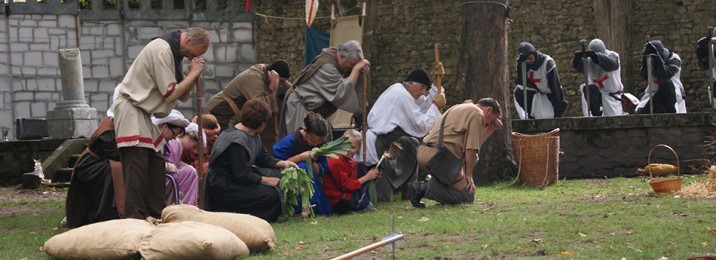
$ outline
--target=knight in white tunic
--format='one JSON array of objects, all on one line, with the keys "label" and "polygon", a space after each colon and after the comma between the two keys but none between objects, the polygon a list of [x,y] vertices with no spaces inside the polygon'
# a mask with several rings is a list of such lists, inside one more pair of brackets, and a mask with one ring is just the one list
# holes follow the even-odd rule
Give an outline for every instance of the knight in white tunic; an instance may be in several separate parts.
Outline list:
[{"label": "knight in white tunic", "polygon": [[653,107],[653,113],[686,113],[685,97],[685,93],[683,85],[680,80],[680,74],[681,60],[678,54],[671,51],[664,47],[661,41],[657,40],[647,42],[643,50],[642,66],[640,72],[643,79],[649,80],[647,61],[648,56],[652,59],[651,63],[652,83],[648,85],[642,98],[636,109],[636,114],[650,114]]},{"label": "knight in white tunic", "polygon": [[[516,86],[514,90],[514,101],[516,109],[520,119],[538,119],[557,118],[562,116],[567,109],[568,103],[564,98],[564,93],[560,83],[558,71],[553,58],[540,52],[531,44],[527,42],[521,42],[518,48],[518,52],[517,67],[515,80]],[[525,79],[526,89],[523,85],[522,73],[522,63],[526,63]],[[525,91],[527,96],[527,104],[525,107]]]},{"label": "knight in white tunic", "polygon": [[[624,114],[622,103],[623,85],[621,81],[620,70],[620,62],[618,53],[607,49],[604,44],[600,39],[594,39],[589,43],[588,50],[576,52],[572,62],[572,66],[574,70],[580,73],[587,73],[589,93],[589,106],[587,106],[585,84],[580,85],[580,89],[582,100],[582,109],[584,117],[593,116],[616,116]],[[586,69],[582,59],[586,59]]]}]

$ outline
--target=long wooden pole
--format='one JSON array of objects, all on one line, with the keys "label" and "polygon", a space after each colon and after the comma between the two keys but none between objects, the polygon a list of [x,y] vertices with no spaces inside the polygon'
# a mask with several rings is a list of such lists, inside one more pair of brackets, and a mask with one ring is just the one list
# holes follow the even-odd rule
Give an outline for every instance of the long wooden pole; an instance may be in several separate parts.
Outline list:
[{"label": "long wooden pole", "polygon": [[[650,114],[654,114],[653,107],[654,100],[653,96],[656,91],[654,89],[656,88],[654,80],[652,73],[653,70],[652,65],[652,54],[648,54],[646,62],[647,64],[647,73],[648,71],[647,80],[648,80],[646,92],[648,90],[650,110]],[[647,34],[646,39],[647,44],[650,44],[650,36],[648,35]]]},{"label": "long wooden pole", "polygon": [[197,173],[199,177],[198,183],[199,187],[198,200],[199,206],[203,208],[204,203],[203,200],[204,181],[203,162],[204,154],[203,156],[204,146],[203,121],[203,112],[202,106],[203,102],[202,97],[201,74],[200,74],[196,82],[196,95],[197,109],[198,141],[199,143],[197,147],[198,161]]},{"label": "long wooden pole", "polygon": [[[368,125],[367,124],[367,92],[368,84],[367,73],[363,73],[362,76],[362,156],[363,161],[366,161],[367,151],[366,138]],[[362,2],[361,30],[364,30],[365,26],[366,8],[366,2]]]},{"label": "long wooden pole", "polygon": [[585,75],[585,79],[586,79],[584,88],[585,92],[584,92],[586,104],[587,104],[587,116],[591,118],[592,112],[591,114],[590,97],[591,99],[590,93],[590,89],[589,85],[590,85],[589,79],[590,65],[591,64],[587,59],[587,57],[585,57],[587,48],[587,43],[586,39],[581,39],[580,43],[582,50],[583,57],[582,58],[583,68]]},{"label": "long wooden pole", "polygon": [[356,250],[340,256],[333,258],[333,260],[337,260],[350,259],[357,256],[365,253],[377,248],[382,247],[386,245],[394,243],[396,241],[404,238],[404,234],[394,234],[380,241]]},{"label": "long wooden pole", "polygon": [[[441,79],[443,75],[435,75],[435,84],[437,88],[437,91],[438,95],[442,93]],[[440,43],[435,43],[434,46],[435,64],[438,64],[440,61],[440,55],[439,51]],[[438,108],[440,112],[441,114],[443,110],[443,109],[440,105]]]},{"label": "long wooden pole", "polygon": [[709,83],[710,95],[709,99],[713,109],[716,109],[716,101],[714,97],[716,94],[716,89],[714,89],[714,81],[716,81],[716,76],[714,73],[714,68],[716,65],[714,59],[714,44],[712,43],[712,39],[715,35],[716,31],[716,27],[712,27],[714,28],[709,28],[708,35],[708,52],[709,70],[708,72],[710,76],[711,81]]}]

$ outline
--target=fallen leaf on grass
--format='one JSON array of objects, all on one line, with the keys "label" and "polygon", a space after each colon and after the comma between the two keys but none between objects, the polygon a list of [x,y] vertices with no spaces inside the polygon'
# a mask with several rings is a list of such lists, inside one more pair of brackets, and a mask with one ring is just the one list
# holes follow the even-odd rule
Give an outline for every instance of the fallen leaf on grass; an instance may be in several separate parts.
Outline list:
[{"label": "fallen leaf on grass", "polygon": [[587,235],[582,233],[579,233],[579,236],[582,237],[587,237]]},{"label": "fallen leaf on grass", "polygon": [[708,229],[707,227],[707,232],[711,233],[716,232],[716,228],[713,228],[709,227]]},{"label": "fallen leaf on grass", "polygon": [[663,256],[662,256],[658,259],[661,260],[667,260],[670,258]]},{"label": "fallen leaf on grass", "polygon": [[423,217],[419,219],[420,222],[424,222],[429,221],[429,218],[427,217]]},{"label": "fallen leaf on grass", "polygon": [[303,241],[299,241],[298,244],[301,245],[305,244],[305,242]]},{"label": "fallen leaf on grass", "polygon": [[702,242],[701,243],[702,248],[703,247],[707,247],[708,245],[708,241],[704,241]]},{"label": "fallen leaf on grass", "polygon": [[572,256],[574,255],[574,251],[570,250],[566,250],[568,251],[563,251],[558,254],[561,256]]},{"label": "fallen leaf on grass", "polygon": [[483,249],[486,249],[490,244],[484,244],[480,247]]},{"label": "fallen leaf on grass", "polygon": [[532,239],[531,242],[537,243],[539,243],[537,244],[542,243],[542,239]]},{"label": "fallen leaf on grass", "polygon": [[302,246],[297,246],[295,249],[299,251],[304,249],[304,247]]}]

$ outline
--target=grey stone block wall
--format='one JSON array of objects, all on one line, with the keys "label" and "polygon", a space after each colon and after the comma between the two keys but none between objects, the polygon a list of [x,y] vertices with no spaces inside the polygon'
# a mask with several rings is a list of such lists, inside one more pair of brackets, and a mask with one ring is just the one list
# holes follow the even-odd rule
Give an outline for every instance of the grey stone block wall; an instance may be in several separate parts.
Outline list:
[{"label": "grey stone block wall", "polygon": [[[45,117],[61,98],[61,87],[57,54],[57,49],[76,47],[81,50],[86,104],[98,110],[98,118],[102,118],[112,101],[111,96],[116,85],[120,83],[134,58],[149,41],[167,31],[195,26],[207,29],[210,34],[212,45],[204,56],[207,64],[203,77],[203,98],[204,102],[220,90],[236,75],[256,62],[256,51],[254,44],[251,16],[243,12],[243,5],[229,2],[227,9],[219,10],[214,1],[209,1],[209,9],[198,12],[190,9],[197,7],[195,1],[191,0],[186,5],[186,10],[174,10],[169,7],[159,10],[152,9],[142,2],[141,9],[132,9],[124,6],[125,16],[123,21],[118,5],[115,9],[104,9],[101,5],[102,1],[93,1],[93,9],[77,11],[76,7],[68,7],[58,0],[50,0],[48,5],[34,2],[22,3],[10,3],[9,13],[0,19],[0,127],[11,127],[10,138],[14,139],[14,122],[16,118]],[[193,96],[186,102],[180,102],[177,108],[190,118],[196,114],[196,103]]]}]

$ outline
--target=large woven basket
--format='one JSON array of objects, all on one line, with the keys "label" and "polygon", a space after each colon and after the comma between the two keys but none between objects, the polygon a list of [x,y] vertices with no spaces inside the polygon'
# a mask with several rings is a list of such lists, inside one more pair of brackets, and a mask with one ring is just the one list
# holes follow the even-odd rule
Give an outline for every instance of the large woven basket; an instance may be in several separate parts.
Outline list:
[{"label": "large woven basket", "polygon": [[551,184],[557,181],[558,177],[559,155],[560,146],[559,127],[549,132],[531,135],[514,132],[512,134],[515,157],[519,166],[518,174],[518,178],[522,183],[538,187],[543,187]]},{"label": "large woven basket", "polygon": [[660,193],[678,191],[682,188],[683,179],[680,175],[680,163],[679,158],[677,154],[674,149],[667,145],[661,144],[657,144],[651,148],[650,152],[649,152],[647,165],[651,164],[651,160],[652,154],[656,147],[663,147],[669,149],[674,155],[677,165],[677,178],[654,178],[650,170],[649,172],[650,179],[648,182],[656,193]]}]

